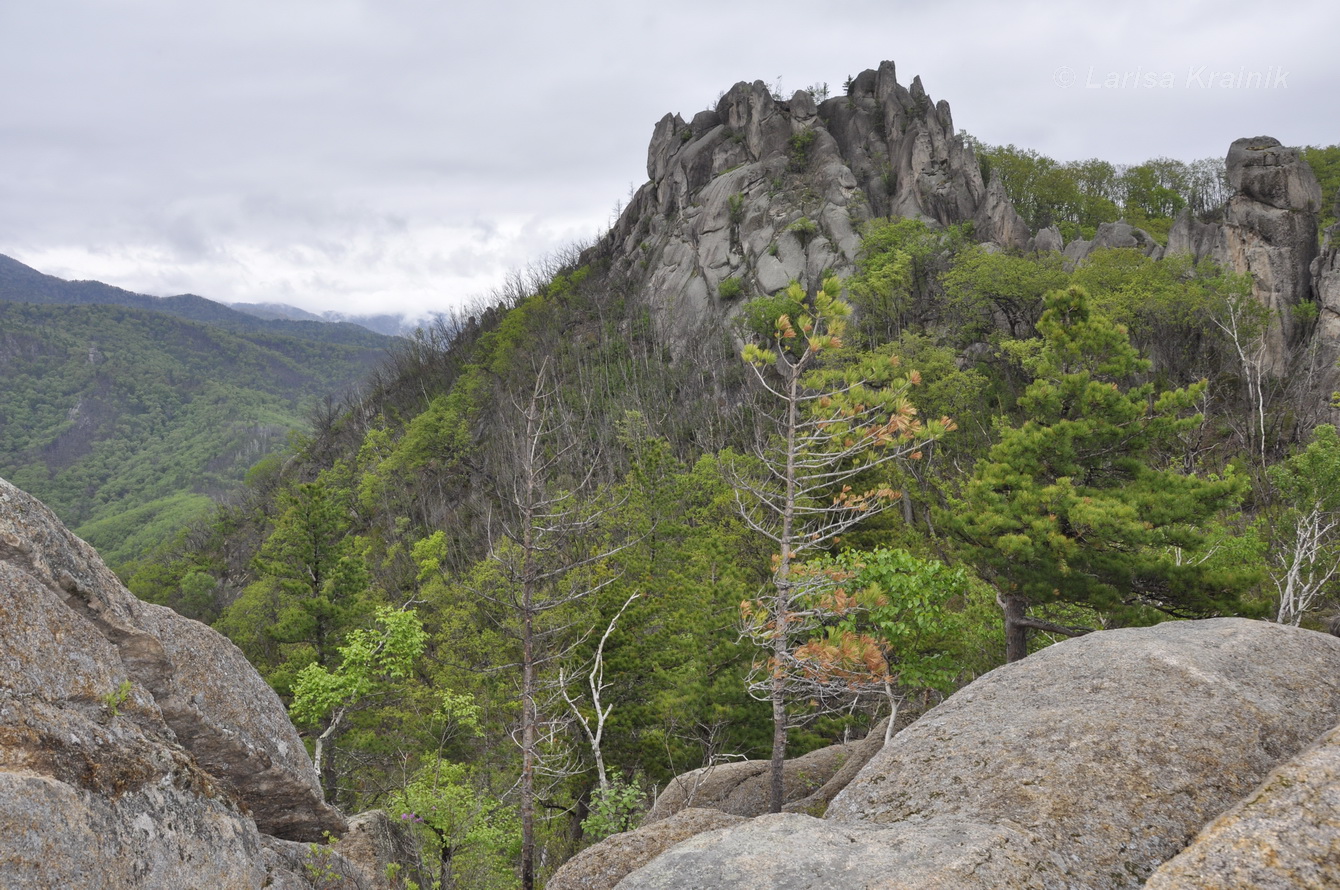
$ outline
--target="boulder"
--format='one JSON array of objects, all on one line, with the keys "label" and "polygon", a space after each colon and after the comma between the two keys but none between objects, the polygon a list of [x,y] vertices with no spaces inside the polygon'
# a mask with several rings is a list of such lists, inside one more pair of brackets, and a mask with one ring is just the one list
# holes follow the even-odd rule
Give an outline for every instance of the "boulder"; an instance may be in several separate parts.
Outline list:
[{"label": "boulder", "polygon": [[[319,782],[306,751],[281,702],[233,644],[218,633],[167,608],[141,602],[123,586],[91,547],[68,531],[42,503],[0,479],[0,560],[28,579],[27,587],[43,590],[41,620],[77,625],[85,642],[100,637],[95,660],[113,674],[124,675],[157,712],[164,736],[182,745],[216,781],[250,810],[263,833],[299,840],[319,840],[326,831],[342,833],[346,825],[340,813],[324,803]],[[10,650],[0,682],[13,689],[40,674],[50,651],[29,646]],[[115,686],[95,690],[57,685],[46,687],[55,700],[76,696],[82,702],[111,692]]]},{"label": "boulder", "polygon": [[1029,247],[1033,250],[1040,253],[1051,252],[1061,252],[1064,248],[1064,240],[1057,226],[1049,226],[1040,230],[1032,240]]},{"label": "boulder", "polygon": [[1340,639],[1317,632],[1242,619],[1216,619],[1102,632],[1066,641],[984,675],[894,737],[832,802],[823,821],[798,815],[766,816],[741,827],[705,834],[679,845],[624,879],[620,890],[673,886],[834,888],[1135,888],[1182,848],[1209,820],[1248,794],[1273,768],[1292,757],[1340,721]]},{"label": "boulder", "polygon": [[1183,209],[1176,218],[1170,230],[1165,255],[1188,254],[1197,262],[1218,257],[1226,257],[1226,246],[1223,240],[1224,234],[1222,226],[1212,223],[1199,221],[1189,209]]},{"label": "boulder", "polygon": [[[324,803],[307,755],[279,700],[232,645],[210,629],[163,608],[141,603],[125,590],[88,545],[71,535],[41,503],[0,479],[0,887],[158,888],[207,887],[224,890],[267,886],[314,890],[323,872],[306,867],[316,856],[324,867],[362,874],[359,863],[329,848],[269,836],[315,840],[323,830],[344,831],[344,818]],[[383,881],[362,876],[351,887],[381,888]]]},{"label": "boulder", "polygon": [[718,810],[690,807],[676,812],[670,816],[632,831],[610,836],[580,852],[561,867],[546,884],[547,890],[606,890],[613,887],[628,874],[677,844],[698,834],[743,823],[744,818],[727,814]]},{"label": "boulder", "polygon": [[[690,807],[715,809],[735,816],[755,816],[768,812],[770,804],[770,760],[748,760],[719,763],[683,774],[672,780],[657,798],[648,814],[647,822],[652,823]],[[835,788],[822,803],[815,797],[845,765],[864,754],[867,761],[873,752],[865,743],[827,746],[786,761],[783,773],[784,805],[788,808],[804,800],[806,807],[823,807],[837,792]],[[876,740],[882,744],[882,729]]]},{"label": "boulder", "polygon": [[1148,232],[1123,221],[1098,225],[1094,239],[1090,241],[1077,240],[1064,247],[1064,254],[1071,266],[1084,261],[1093,251],[1108,249],[1135,249],[1152,258],[1159,259],[1164,255],[1164,250]]},{"label": "boulder", "polygon": [[262,884],[254,885],[270,890],[327,890],[334,887],[343,890],[381,890],[388,883],[383,880],[370,880],[362,868],[342,855],[333,847],[315,843],[301,843],[263,836],[261,858],[265,868],[265,878]]},{"label": "boulder", "polygon": [[380,887],[390,870],[398,871],[399,881],[412,880],[422,888],[431,888],[435,876],[418,866],[422,861],[418,841],[408,823],[391,819],[384,810],[372,810],[350,818],[347,831],[333,847],[333,851],[357,869],[369,887]]},{"label": "boulder", "polygon": [[888,717],[873,726],[864,739],[847,745],[830,747],[822,751],[841,751],[841,757],[837,761],[837,768],[821,786],[805,797],[794,801],[788,801],[784,807],[785,811],[821,816],[831,801],[860,771],[885,744],[885,735],[888,724]]},{"label": "boulder", "polygon": [[1185,850],[1159,868],[1146,884],[1147,890],[1192,890],[1209,886],[1224,890],[1319,890],[1340,887],[1340,726],[1312,747],[1272,772],[1248,797],[1208,825]]},{"label": "boulder", "polygon": [[1042,840],[1009,824],[989,825],[969,819],[941,817],[886,829],[821,820],[798,814],[785,813],[762,816],[737,827],[701,833],[675,846],[617,883],[618,890],[673,890],[718,888],[734,890],[838,890],[844,888],[883,890],[990,888],[994,890],[1062,888],[1060,869],[1046,858],[1048,852]]}]

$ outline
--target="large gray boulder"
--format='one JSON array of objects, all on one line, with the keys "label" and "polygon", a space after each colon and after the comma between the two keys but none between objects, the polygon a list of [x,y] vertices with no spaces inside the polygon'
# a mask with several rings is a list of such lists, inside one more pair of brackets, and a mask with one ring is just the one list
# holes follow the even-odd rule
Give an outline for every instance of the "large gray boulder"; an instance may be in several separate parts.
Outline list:
[{"label": "large gray boulder", "polygon": [[[283,706],[232,644],[204,626],[133,598],[86,544],[70,534],[41,503],[0,479],[0,887],[154,888],[309,886],[312,872],[300,866],[309,853],[322,830],[344,831],[344,818],[323,803],[312,766]],[[284,848],[298,871],[281,881],[273,851]],[[353,867],[337,851],[320,855],[340,867]]]},{"label": "large gray boulder", "polygon": [[546,884],[546,890],[609,890],[627,875],[681,842],[702,833],[741,824],[746,819],[713,809],[690,807],[679,810],[672,815],[634,830],[610,836],[580,852],[556,871]]},{"label": "large gray boulder", "polygon": [[805,815],[783,813],[759,817],[741,826],[699,834],[667,851],[617,884],[618,890],[673,890],[723,888],[746,890],[887,890],[985,888],[1062,888],[1060,869],[1046,858],[1048,851],[1040,839],[1008,824],[995,826],[968,819],[944,817],[882,829],[816,819]]},{"label": "large gray boulder", "polygon": [[1246,799],[1209,824],[1182,853],[1160,867],[1146,884],[1147,890],[1195,890],[1209,886],[1224,890],[1323,890],[1340,887],[1340,726],[1309,749],[1272,772]]},{"label": "large gray boulder", "polygon": [[620,890],[660,887],[819,888],[858,886],[873,888],[1135,888],[1186,845],[1202,826],[1244,796],[1272,770],[1340,722],[1340,639],[1311,631],[1240,619],[1217,619],[1103,632],[1059,644],[985,675],[894,737],[832,802],[823,821],[797,815],[765,817],[740,828],[699,835],[624,878]]},{"label": "large gray boulder", "polygon": [[[770,762],[765,759],[718,763],[682,774],[671,781],[657,798],[648,814],[647,822],[654,822],[690,807],[715,809],[736,816],[755,816],[768,812],[770,804]],[[837,790],[832,790],[826,800],[815,797],[843,767],[864,755],[862,763],[874,753],[867,747],[854,743],[828,746],[786,761],[783,769],[784,803],[787,807],[802,805],[807,809],[816,807],[820,813]]]},{"label": "large gray boulder", "polygon": [[1164,255],[1164,250],[1149,233],[1124,221],[1111,222],[1098,225],[1093,241],[1079,239],[1066,245],[1063,252],[1071,266],[1084,262],[1094,251],[1116,249],[1131,249],[1138,250],[1148,257],[1159,259]]},{"label": "large gray boulder", "polygon": [[[183,746],[217,782],[249,809],[263,832],[296,840],[320,840],[326,830],[341,834],[346,826],[342,815],[324,803],[319,782],[302,742],[277,696],[229,640],[207,627],[160,606],[144,603],[128,592],[90,546],[70,533],[43,504],[0,478],[0,559],[43,595],[24,606],[38,609],[32,620],[75,623],[86,640],[101,638],[99,665],[131,683],[137,696],[157,713],[165,735]],[[10,650],[0,682],[6,686],[27,685],[52,653],[29,646]],[[116,683],[99,691],[56,684],[45,688],[54,701],[74,696],[86,701],[115,690]]]}]

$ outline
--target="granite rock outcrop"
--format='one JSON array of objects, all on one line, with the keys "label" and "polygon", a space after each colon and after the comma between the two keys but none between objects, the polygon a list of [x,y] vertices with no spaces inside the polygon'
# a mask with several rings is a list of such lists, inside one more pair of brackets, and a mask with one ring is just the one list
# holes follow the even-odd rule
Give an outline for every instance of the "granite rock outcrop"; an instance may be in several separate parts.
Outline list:
[{"label": "granite rock outcrop", "polygon": [[316,842],[347,831],[346,818],[325,802],[311,761],[281,702],[230,641],[205,626],[130,595],[89,546],[69,532],[43,504],[0,479],[0,887],[257,888],[263,886],[312,887],[312,875],[327,871],[349,872],[351,887],[376,888],[376,854],[350,848],[349,855]]},{"label": "granite rock outcrop", "polygon": [[1301,332],[1292,310],[1299,305],[1313,300],[1313,261],[1318,259],[1318,221],[1322,198],[1317,178],[1296,148],[1285,147],[1274,137],[1262,136],[1234,140],[1226,157],[1226,176],[1233,193],[1225,209],[1222,224],[1198,222],[1186,212],[1179,216],[1169,234],[1167,254],[1187,253],[1199,260],[1209,259],[1231,271],[1251,276],[1253,297],[1272,311],[1272,323],[1267,335],[1266,371],[1277,375],[1285,371],[1290,347],[1298,343]]},{"label": "granite rock outcrop", "polygon": [[721,284],[734,278],[741,296],[771,295],[795,281],[812,290],[826,274],[848,275],[853,269],[860,247],[860,225],[873,217],[893,215],[920,219],[938,225],[974,222],[976,238],[1023,249],[1031,235],[999,186],[988,188],[971,148],[955,130],[948,103],[932,101],[917,77],[906,87],[899,83],[891,61],[854,77],[847,94],[819,101],[803,90],[783,100],[761,81],[735,84],[714,106],[691,117],[667,114],[654,127],[648,153],[648,177],[597,250],[613,257],[616,270],[634,281],[665,330],[680,333],[728,315],[736,304]]},{"label": "granite rock outcrop", "polygon": [[822,888],[853,885],[874,888],[1136,888],[1185,847],[1200,829],[1340,722],[1340,639],[1311,631],[1240,619],[1217,619],[1103,632],[1061,643],[984,676],[895,736],[833,801],[823,820],[800,814],[776,814],[688,839],[621,880],[620,890],[675,887]]}]

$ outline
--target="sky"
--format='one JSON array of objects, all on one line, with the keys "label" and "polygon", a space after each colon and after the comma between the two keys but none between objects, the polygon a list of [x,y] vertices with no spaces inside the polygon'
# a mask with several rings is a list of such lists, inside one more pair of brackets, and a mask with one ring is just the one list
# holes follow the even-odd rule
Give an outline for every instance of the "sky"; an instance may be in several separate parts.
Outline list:
[{"label": "sky", "polygon": [[1098,157],[1117,163],[1223,156],[1235,137],[1271,135],[1290,145],[1339,143],[1340,3],[1319,2],[1128,2],[1092,5],[985,0],[800,2],[457,2],[453,0],[0,0],[0,253],[59,278],[98,280],[155,296],[191,293],[226,302],[283,302],[311,311],[421,315],[481,300],[509,274],[606,230],[629,195],[646,180],[646,151],[654,123],[669,111],[689,119],[738,81],[763,80],[786,93],[824,82],[837,94],[846,78],[891,59],[904,85],[919,75],[933,100],[948,99],[957,126],[987,143],[1029,147],[1062,161]]}]

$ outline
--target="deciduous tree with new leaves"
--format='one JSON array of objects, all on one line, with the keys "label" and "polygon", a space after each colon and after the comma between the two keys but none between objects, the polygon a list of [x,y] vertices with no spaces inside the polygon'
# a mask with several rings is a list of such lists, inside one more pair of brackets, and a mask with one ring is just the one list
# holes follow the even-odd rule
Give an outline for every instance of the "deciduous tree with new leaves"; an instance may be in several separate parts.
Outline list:
[{"label": "deciduous tree with new leaves", "polygon": [[954,426],[949,420],[921,421],[907,393],[920,379],[916,371],[903,372],[897,356],[875,352],[853,354],[843,349],[843,338],[852,309],[841,296],[841,281],[831,276],[811,298],[794,282],[785,294],[791,310],[776,317],[767,341],[748,343],[741,354],[765,395],[760,411],[766,425],[752,456],[734,455],[723,461],[743,521],[775,545],[771,591],[742,605],[743,628],[765,655],[756,665],[750,690],[772,703],[771,810],[780,812],[783,796],[782,772],[791,717],[787,704],[798,697],[821,702],[831,693],[851,689],[857,673],[869,675],[877,686],[887,681],[887,668],[873,640],[856,636],[829,643],[840,648],[838,660],[852,670],[817,671],[816,651],[806,648],[827,618],[844,615],[859,604],[831,571],[802,567],[807,555],[819,553],[857,523],[893,505],[901,493],[880,480],[877,468],[892,461],[920,459],[923,448]]}]

